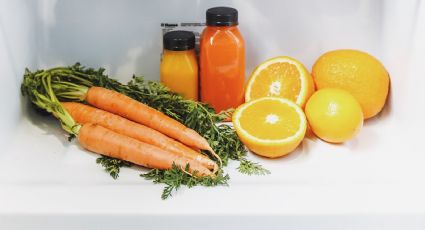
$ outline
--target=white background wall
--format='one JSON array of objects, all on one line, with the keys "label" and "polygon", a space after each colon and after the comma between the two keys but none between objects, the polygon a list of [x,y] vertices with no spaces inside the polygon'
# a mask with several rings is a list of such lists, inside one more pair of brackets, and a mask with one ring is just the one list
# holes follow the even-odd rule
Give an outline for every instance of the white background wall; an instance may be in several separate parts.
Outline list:
[{"label": "white background wall", "polygon": [[[424,96],[425,78],[425,2],[418,0],[324,0],[207,1],[195,0],[147,1],[125,0],[121,1],[45,0],[0,0],[0,118],[0,146],[10,146],[0,152],[0,175],[5,176],[0,179],[0,227],[3,213],[12,215],[9,226],[19,226],[20,214],[27,213],[28,226],[41,220],[34,213],[46,216],[56,214],[75,226],[85,226],[78,222],[83,215],[98,215],[100,221],[105,213],[117,218],[140,222],[139,215],[185,213],[254,215],[261,219],[261,214],[286,215],[288,226],[310,226],[304,215],[317,217],[310,223],[329,223],[336,218],[322,219],[319,214],[332,215],[347,214],[346,218],[332,226],[342,226],[345,220],[355,223],[375,223],[370,229],[377,229],[382,220],[373,216],[367,219],[360,216],[370,214],[394,214],[397,218],[385,218],[387,229],[406,225],[423,227],[423,189],[425,157],[422,145],[425,122]],[[125,81],[134,73],[144,75],[149,79],[158,79],[159,57],[161,50],[160,22],[204,21],[205,9],[219,5],[235,6],[240,12],[240,28],[247,42],[247,74],[262,60],[278,55],[288,55],[300,60],[309,69],[319,55],[328,50],[342,48],[360,49],[371,53],[383,62],[391,76],[391,95],[387,106],[380,116],[367,122],[357,139],[340,147],[308,139],[298,151],[287,158],[270,161],[259,159],[274,173],[267,177],[244,177],[236,173],[232,174],[231,188],[193,189],[166,202],[157,201],[161,188],[134,177],[134,170],[125,170],[119,181],[111,181],[94,163],[95,155],[83,154],[77,145],[67,143],[54,120],[36,116],[28,111],[20,95],[19,88],[25,66],[33,69],[72,64],[77,61],[92,67],[105,67],[112,76]],[[217,196],[221,198],[205,200],[205,196]],[[359,219],[349,219],[351,214],[360,215]],[[201,209],[198,202],[205,204],[209,209]],[[301,219],[291,218],[295,212]],[[51,223],[64,227],[60,221]],[[420,216],[406,216],[414,212]],[[79,214],[70,219],[69,214]]]}]

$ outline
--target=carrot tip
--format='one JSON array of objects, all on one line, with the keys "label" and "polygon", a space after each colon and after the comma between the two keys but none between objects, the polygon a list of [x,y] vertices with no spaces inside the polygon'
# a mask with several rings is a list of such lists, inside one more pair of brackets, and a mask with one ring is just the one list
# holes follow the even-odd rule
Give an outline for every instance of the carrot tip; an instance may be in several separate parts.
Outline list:
[{"label": "carrot tip", "polygon": [[[219,168],[223,167],[222,166],[222,161],[221,157],[217,154],[215,152],[210,146],[208,149],[208,151],[210,151],[213,156],[219,161]],[[214,169],[214,173],[215,173],[219,170]]]},{"label": "carrot tip", "polygon": [[[183,167],[180,167],[181,170],[185,173],[192,177],[198,178],[205,177],[203,176],[198,174],[196,170],[194,173],[192,173],[188,171]],[[214,178],[216,177],[215,172],[209,175],[205,175],[207,176],[211,176],[209,177]]]},{"label": "carrot tip", "polygon": [[216,174],[218,172],[219,168],[217,164],[214,164],[213,173],[214,174]]}]

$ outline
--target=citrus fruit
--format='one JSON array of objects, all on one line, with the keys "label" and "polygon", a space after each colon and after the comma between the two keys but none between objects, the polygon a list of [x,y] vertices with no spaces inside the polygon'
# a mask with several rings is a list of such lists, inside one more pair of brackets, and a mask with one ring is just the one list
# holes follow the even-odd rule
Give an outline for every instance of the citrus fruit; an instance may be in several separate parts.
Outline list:
[{"label": "citrus fruit", "polygon": [[272,58],[260,64],[252,73],[248,81],[245,93],[245,101],[248,102],[255,99],[269,96],[285,98],[290,100],[303,107],[308,99],[314,91],[314,83],[312,77],[303,65],[298,61],[292,58],[284,56]]},{"label": "citrus fruit", "polygon": [[341,143],[351,139],[359,132],[363,124],[363,116],[361,106],[351,94],[345,90],[333,88],[327,88],[316,91],[310,98],[306,105],[305,109],[306,117],[313,132],[320,138],[328,142],[335,143]]},{"label": "citrus fruit", "polygon": [[338,88],[343,89],[349,92],[357,99],[361,106],[365,119],[373,117],[381,111],[385,104],[389,88],[389,77],[387,72],[383,65],[374,57],[364,52],[355,50],[335,50],[323,54],[315,63],[312,70],[313,78],[317,89],[328,88]]},{"label": "citrus fruit", "polygon": [[293,102],[287,99],[272,97],[265,97],[253,100],[238,107],[233,114],[233,123],[236,131],[241,140],[250,150],[259,155],[272,158],[283,156],[294,150],[300,143],[304,137],[307,124],[305,116],[301,108]]}]

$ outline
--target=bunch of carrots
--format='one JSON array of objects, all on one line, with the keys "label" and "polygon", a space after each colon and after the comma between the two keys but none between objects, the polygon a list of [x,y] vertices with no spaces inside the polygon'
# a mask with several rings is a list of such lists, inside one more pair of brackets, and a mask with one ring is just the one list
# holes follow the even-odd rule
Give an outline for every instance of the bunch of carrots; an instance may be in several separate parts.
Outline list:
[{"label": "bunch of carrots", "polygon": [[[21,88],[23,93],[37,106],[53,114],[60,122],[65,131],[77,137],[79,142],[84,148],[96,153],[134,163],[145,167],[159,169],[170,169],[175,166],[196,177],[214,177],[221,165],[221,160],[205,139],[196,132],[157,110],[116,91],[94,86],[85,89],[79,96],[86,104],[75,102],[59,102],[50,74],[41,74],[38,79],[25,78]],[[207,150],[217,159],[212,160],[208,155],[204,155],[200,150]],[[61,83],[68,84],[66,81]]]},{"label": "bunch of carrots", "polygon": [[217,114],[208,104],[186,100],[157,82],[147,81],[135,76],[126,84],[121,83],[106,75],[103,68],[87,68],[77,63],[71,66],[61,66],[43,70],[31,71],[26,68],[21,86],[22,95],[26,96],[36,110],[51,114],[59,120],[62,127],[72,137],[76,137],[84,148],[103,155],[96,160],[113,178],[117,178],[121,167],[134,164],[152,168],[149,172],[139,175],[145,179],[165,184],[161,198],[166,199],[183,184],[190,187],[199,185],[208,186],[227,185],[229,177],[222,169],[231,160],[239,161],[238,172],[249,175],[265,175],[271,173],[259,164],[248,160],[246,149],[233,129],[227,124],[218,124],[231,114],[227,112]]},{"label": "bunch of carrots", "polygon": [[83,147],[94,152],[127,161],[150,168],[165,169],[171,169],[174,164],[184,169],[189,165],[189,173],[193,173],[199,176],[210,176],[217,172],[218,168],[217,164],[205,155],[201,154],[199,150],[208,150],[219,159],[206,140],[193,130],[186,127],[182,124],[158,111],[127,96],[114,91],[99,87],[92,87],[87,91],[86,102],[94,107],[74,102],[61,103],[62,105],[77,123],[82,125],[78,134],[78,140]]}]

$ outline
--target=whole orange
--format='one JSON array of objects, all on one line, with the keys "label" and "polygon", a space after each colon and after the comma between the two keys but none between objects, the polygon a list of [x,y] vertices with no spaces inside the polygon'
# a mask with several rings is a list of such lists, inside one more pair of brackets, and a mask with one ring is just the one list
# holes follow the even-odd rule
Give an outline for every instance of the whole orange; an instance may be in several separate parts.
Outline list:
[{"label": "whole orange", "polygon": [[339,88],[347,91],[355,97],[361,106],[363,113],[365,119],[373,117],[381,111],[385,104],[389,89],[389,83],[390,81],[388,73],[382,63],[372,56],[364,52],[356,50],[335,50],[323,54],[315,63],[312,70],[312,75],[317,89],[328,88]]},{"label": "whole orange", "polygon": [[361,107],[356,99],[351,94],[344,90],[332,88],[326,88],[317,91],[311,96],[305,107],[305,113],[309,124],[313,132],[321,139],[331,143],[341,143],[349,140],[355,137],[360,130],[363,124],[363,116]]}]

